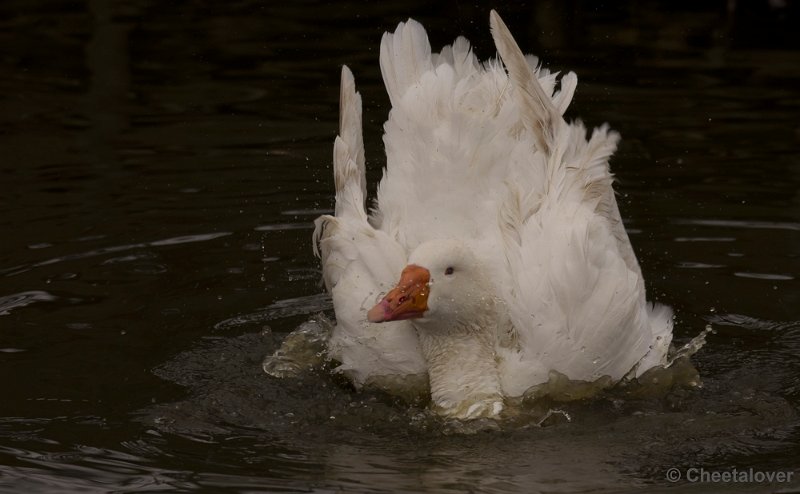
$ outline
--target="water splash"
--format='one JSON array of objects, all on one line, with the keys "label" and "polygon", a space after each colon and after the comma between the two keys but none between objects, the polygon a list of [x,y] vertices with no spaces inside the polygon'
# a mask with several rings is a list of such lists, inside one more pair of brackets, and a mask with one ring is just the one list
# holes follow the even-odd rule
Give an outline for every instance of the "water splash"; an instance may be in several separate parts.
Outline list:
[{"label": "water splash", "polygon": [[285,338],[280,348],[263,360],[262,367],[265,373],[276,378],[296,377],[305,372],[323,367],[328,360],[327,347],[333,325],[331,321],[322,314],[318,315],[302,324]]},{"label": "water splash", "polygon": [[545,397],[557,402],[564,402],[581,400],[595,396],[604,390],[614,385],[614,383],[610,376],[603,376],[592,382],[576,380],[572,380],[566,375],[554,370],[550,370],[548,381],[531,387],[523,394],[523,402],[529,404],[540,400]]},{"label": "water splash", "polygon": [[703,331],[691,340],[680,348],[668,358],[668,362],[664,367],[665,369],[671,367],[674,363],[680,359],[685,358],[687,359],[697,353],[707,343],[706,338],[709,333],[714,333],[714,330],[711,324],[707,324]]},{"label": "water splash", "polygon": [[[544,427],[573,421],[571,415],[560,408],[561,404],[581,402],[603,396],[613,396],[632,399],[662,397],[676,388],[695,388],[700,386],[699,374],[689,359],[706,344],[706,336],[714,330],[709,323],[700,334],[673,352],[665,365],[650,369],[637,378],[632,374],[617,383],[609,376],[603,376],[592,382],[574,380],[556,371],[551,371],[548,380],[527,390],[520,398],[505,398],[506,409],[500,422],[525,426]],[[320,313],[303,323],[285,337],[280,347],[261,361],[265,373],[276,378],[297,378],[308,372],[326,368],[336,375],[327,347],[334,325],[324,314]],[[424,406],[431,399],[427,374],[407,376],[377,376],[364,384],[364,388],[383,392],[416,406]],[[476,422],[470,425],[452,423],[446,429],[453,434],[471,434],[496,427],[469,420],[464,422]]]}]

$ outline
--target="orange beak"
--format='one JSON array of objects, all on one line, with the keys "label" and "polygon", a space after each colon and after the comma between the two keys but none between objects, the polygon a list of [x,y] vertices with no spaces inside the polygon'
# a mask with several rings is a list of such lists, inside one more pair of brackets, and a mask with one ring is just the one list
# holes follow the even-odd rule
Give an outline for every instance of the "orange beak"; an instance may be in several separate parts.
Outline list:
[{"label": "orange beak", "polygon": [[379,303],[369,310],[367,317],[369,321],[375,323],[416,318],[422,317],[424,312],[428,309],[427,302],[429,292],[430,272],[424,268],[413,264],[405,267],[401,274],[400,280],[397,286],[388,293]]}]

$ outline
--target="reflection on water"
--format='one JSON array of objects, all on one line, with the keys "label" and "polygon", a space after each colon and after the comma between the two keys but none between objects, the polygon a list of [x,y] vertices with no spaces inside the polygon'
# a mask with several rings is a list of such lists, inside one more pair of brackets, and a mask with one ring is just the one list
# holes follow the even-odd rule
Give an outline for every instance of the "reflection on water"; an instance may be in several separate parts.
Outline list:
[{"label": "reflection on water", "polygon": [[332,208],[331,145],[337,124],[339,66],[346,62],[356,74],[366,103],[365,135],[371,184],[382,166],[380,132],[389,104],[381,86],[376,53],[381,34],[411,15],[424,23],[435,47],[466,34],[482,59],[494,55],[488,29],[488,7],[463,3],[390,2],[284,5],[250,1],[168,3],[48,0],[42,6],[11,0],[0,4],[1,71],[0,170],[2,174],[0,279],[0,492],[334,491],[547,492],[670,490],[730,491],[777,490],[786,485],[666,483],[668,468],[795,470],[800,451],[800,284],[800,210],[797,6],[775,2],[729,2],[718,5],[671,4],[670,12],[650,2],[600,6],[579,1],[495,4],[521,42],[556,70],[574,70],[582,80],[569,116],[595,126],[607,120],[624,138],[613,162],[622,213],[647,279],[651,298],[676,308],[676,343],[686,344],[710,323],[707,345],[693,359],[702,387],[676,387],[659,394],[609,391],[592,400],[547,404],[562,411],[541,423],[521,420],[470,431],[431,415],[422,403],[354,389],[334,374],[316,368],[282,380],[265,376],[261,366],[291,331],[330,309],[310,247],[310,220]]}]

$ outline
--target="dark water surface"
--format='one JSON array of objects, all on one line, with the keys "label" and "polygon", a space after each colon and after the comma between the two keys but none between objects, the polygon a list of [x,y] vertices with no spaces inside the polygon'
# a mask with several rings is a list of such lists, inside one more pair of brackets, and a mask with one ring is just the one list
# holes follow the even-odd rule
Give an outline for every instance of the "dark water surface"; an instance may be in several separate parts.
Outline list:
[{"label": "dark water surface", "polygon": [[375,393],[357,393],[324,371],[279,381],[264,374],[260,362],[297,326],[331,307],[318,282],[321,275],[310,248],[311,220],[332,207],[331,146],[337,123],[339,66],[348,63],[364,96],[368,168],[374,181],[383,162],[379,130],[388,110],[377,63],[380,35],[411,15],[425,24],[435,49],[464,33],[482,59],[494,54],[488,31],[488,7],[464,3],[384,2],[380,4],[265,2],[29,1],[5,0],[0,7],[0,362],[0,492],[266,492],[468,492],[788,491],[800,489],[800,472],[790,483],[668,483],[669,468],[726,471],[798,472],[800,461],[800,63],[797,2],[672,3],[674,11],[645,1],[612,7],[586,2],[496,3],[525,51],[537,53],[552,70],[575,70],[581,81],[569,116],[596,126],[607,120],[624,138],[613,162],[622,212],[647,278],[651,297],[677,309],[676,342],[685,343],[710,323],[715,330],[694,360],[704,386],[650,398],[611,395],[586,403],[562,405],[572,421],[555,420],[543,427],[513,427],[467,435],[428,415],[423,406],[405,404]]}]

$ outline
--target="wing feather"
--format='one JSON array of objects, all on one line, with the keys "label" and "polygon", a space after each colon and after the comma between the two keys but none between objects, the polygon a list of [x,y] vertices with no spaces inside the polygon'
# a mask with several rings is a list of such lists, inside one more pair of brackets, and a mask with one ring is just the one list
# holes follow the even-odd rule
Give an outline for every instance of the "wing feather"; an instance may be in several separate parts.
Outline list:
[{"label": "wing feather", "polygon": [[397,106],[400,100],[409,88],[421,78],[423,74],[433,69],[430,43],[422,24],[410,18],[407,22],[399,24],[393,33],[385,33],[382,38],[380,54],[380,66],[385,85],[393,107]]},{"label": "wing feather", "polygon": [[562,117],[575,93],[578,78],[571,72],[562,77],[560,91],[551,98],[536,76],[536,70],[524,56],[500,17],[493,11],[491,15],[492,33],[521,109],[521,118],[532,135],[535,151],[542,151],[544,174],[534,160],[513,169],[509,192],[498,213],[502,233],[509,280],[504,296],[516,334],[516,347],[499,349],[505,360],[504,387],[513,394],[523,393],[531,384],[547,381],[549,370],[556,370],[573,379],[593,381],[607,375],[618,381],[635,368],[638,373],[665,359],[672,327],[671,311],[646,304],[643,279],[618,210],[608,160],[615,150],[619,136],[605,125],[594,130],[589,139],[581,122],[567,124]]},{"label": "wing feather", "polygon": [[395,328],[381,327],[366,321],[366,312],[382,292],[388,291],[405,264],[406,254],[399,244],[383,232],[376,230],[369,224],[364,205],[366,184],[362,130],[361,97],[356,91],[353,76],[348,67],[343,67],[340,100],[340,130],[334,144],[333,165],[336,191],[335,214],[322,216],[315,221],[314,252],[321,258],[324,282],[333,299],[337,322],[329,343],[329,351],[332,357],[341,363],[339,370],[347,374],[358,387],[386,376],[403,376],[424,374],[426,369],[413,327],[405,322],[393,323]]},{"label": "wing feather", "polygon": [[556,370],[574,379],[621,378],[635,368],[637,374],[665,359],[673,324],[669,309],[647,304],[640,270],[619,213],[608,163],[620,137],[603,125],[588,137],[581,122],[567,123],[563,117],[575,93],[578,78],[570,72],[562,76],[557,93],[558,75],[538,66],[537,58],[524,55],[499,15],[491,11],[492,34],[503,64],[492,60],[481,66],[463,37],[434,55],[422,25],[410,19],[383,37],[380,53],[381,70],[392,105],[384,136],[387,162],[372,215],[365,212],[366,186],[360,97],[349,69],[343,67],[339,135],[334,143],[335,215],[319,217],[315,226],[315,249],[322,258],[324,281],[332,294],[338,322],[331,343],[331,352],[358,386],[379,375],[424,374],[425,366],[412,325],[397,321],[394,328],[376,327],[365,320],[366,309],[394,282],[411,249],[433,238],[461,238],[476,246],[476,254],[488,262],[513,326],[497,345],[504,363],[503,386],[512,396],[548,379],[548,370]]},{"label": "wing feather", "polygon": [[545,152],[550,151],[554,137],[554,133],[563,121],[559,112],[534,75],[528,62],[505,24],[495,10],[491,10],[490,19],[492,35],[497,49],[519,94],[525,122],[533,132],[539,149]]}]

